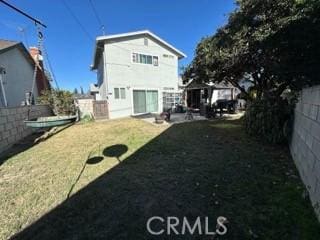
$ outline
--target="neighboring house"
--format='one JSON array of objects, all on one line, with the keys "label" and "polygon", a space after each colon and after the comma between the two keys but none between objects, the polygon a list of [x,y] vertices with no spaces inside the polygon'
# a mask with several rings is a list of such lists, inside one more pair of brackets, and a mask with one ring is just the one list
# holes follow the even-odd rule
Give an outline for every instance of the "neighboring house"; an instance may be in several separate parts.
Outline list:
[{"label": "neighboring house", "polygon": [[92,87],[93,92],[97,99],[108,100],[109,118],[114,118],[147,113],[158,113],[162,112],[165,99],[168,94],[181,94],[181,89],[179,89],[178,65],[178,61],[186,56],[186,55],[159,37],[147,30],[142,31],[121,34],[102,36],[97,38],[94,54],[94,59],[91,68],[97,71],[98,84]]},{"label": "neighboring house", "polygon": [[196,109],[200,109],[201,105],[205,103],[214,104],[218,100],[223,99],[232,100],[236,99],[236,97],[240,92],[240,90],[236,88],[229,83],[224,82],[218,83],[198,83],[194,80],[190,80],[185,86],[185,94],[186,102],[188,107]]},{"label": "neighboring house", "polygon": [[[30,48],[30,54],[21,42],[10,41],[6,40],[0,40],[0,69],[1,67],[0,76],[0,107],[13,107],[22,105],[26,103],[26,99],[29,95],[32,89],[36,55],[40,53],[37,48]],[[49,88],[49,83],[43,69],[42,60],[37,65],[38,69],[34,89],[34,99],[38,96],[42,90]]]}]

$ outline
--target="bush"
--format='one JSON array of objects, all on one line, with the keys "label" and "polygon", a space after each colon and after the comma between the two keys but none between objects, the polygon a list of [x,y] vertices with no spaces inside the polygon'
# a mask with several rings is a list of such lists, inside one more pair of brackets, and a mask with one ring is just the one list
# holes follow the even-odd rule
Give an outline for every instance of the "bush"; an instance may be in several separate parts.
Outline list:
[{"label": "bush", "polygon": [[88,123],[94,121],[94,119],[92,115],[90,114],[85,114],[85,115],[81,117],[81,122],[86,123]]},{"label": "bush", "polygon": [[37,102],[41,104],[45,104],[50,106],[52,109],[55,115],[74,115],[76,112],[76,108],[74,102],[73,96],[71,92],[64,90],[60,90],[50,89],[52,90],[48,90],[42,91],[40,96],[38,97]]},{"label": "bush", "polygon": [[284,143],[290,135],[291,121],[293,114],[294,104],[289,104],[287,100],[269,100],[271,99],[265,100],[256,100],[248,105],[247,110],[245,114],[245,127],[247,132],[251,135],[258,136],[267,141],[273,143]]}]

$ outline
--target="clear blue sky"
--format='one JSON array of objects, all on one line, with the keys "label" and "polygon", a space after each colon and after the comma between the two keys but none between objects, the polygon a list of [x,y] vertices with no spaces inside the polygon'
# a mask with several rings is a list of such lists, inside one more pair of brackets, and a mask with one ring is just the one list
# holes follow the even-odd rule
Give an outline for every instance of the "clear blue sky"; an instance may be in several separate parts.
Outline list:
[{"label": "clear blue sky", "polygon": [[[229,14],[235,7],[233,0],[160,0],[156,1],[148,0],[92,0],[95,7],[106,29],[106,34],[111,34],[148,29],[188,55],[188,57],[179,63],[184,66],[192,60],[195,48],[200,39],[215,32],[217,28],[225,24]],[[71,90],[81,86],[86,90],[90,82],[96,82],[96,74],[90,71],[89,67],[92,62],[94,39],[97,35],[101,35],[98,22],[91,8],[89,0],[65,0],[67,4],[80,21],[92,39],[87,36],[68,11],[62,0],[34,0],[30,1],[20,0],[6,0],[9,2],[44,22],[49,27],[43,31],[45,36],[45,43],[53,69],[60,87]],[[23,41],[27,45],[32,46],[36,45],[36,36],[34,23],[0,3],[0,38],[19,41]],[[25,34],[25,38],[19,31],[23,27]]]}]

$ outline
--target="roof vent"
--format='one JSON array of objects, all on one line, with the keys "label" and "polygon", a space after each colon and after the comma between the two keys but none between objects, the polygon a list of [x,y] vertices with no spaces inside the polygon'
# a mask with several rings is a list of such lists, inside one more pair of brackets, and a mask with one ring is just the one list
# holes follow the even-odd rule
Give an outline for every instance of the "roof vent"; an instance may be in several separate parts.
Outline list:
[{"label": "roof vent", "polygon": [[148,46],[148,39],[146,38],[144,38],[144,45],[147,46]]}]

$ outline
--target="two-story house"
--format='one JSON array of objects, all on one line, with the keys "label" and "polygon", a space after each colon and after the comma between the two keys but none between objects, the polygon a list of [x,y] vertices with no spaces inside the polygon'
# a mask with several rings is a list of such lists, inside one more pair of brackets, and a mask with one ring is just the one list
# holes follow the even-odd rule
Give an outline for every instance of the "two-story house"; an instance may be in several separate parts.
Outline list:
[{"label": "two-story house", "polygon": [[109,118],[114,118],[147,113],[159,113],[163,111],[163,96],[169,93],[175,93],[179,91],[178,61],[186,56],[186,55],[159,37],[147,30],[134,32],[97,37],[96,41],[92,70],[97,70],[97,100],[108,100]]}]

